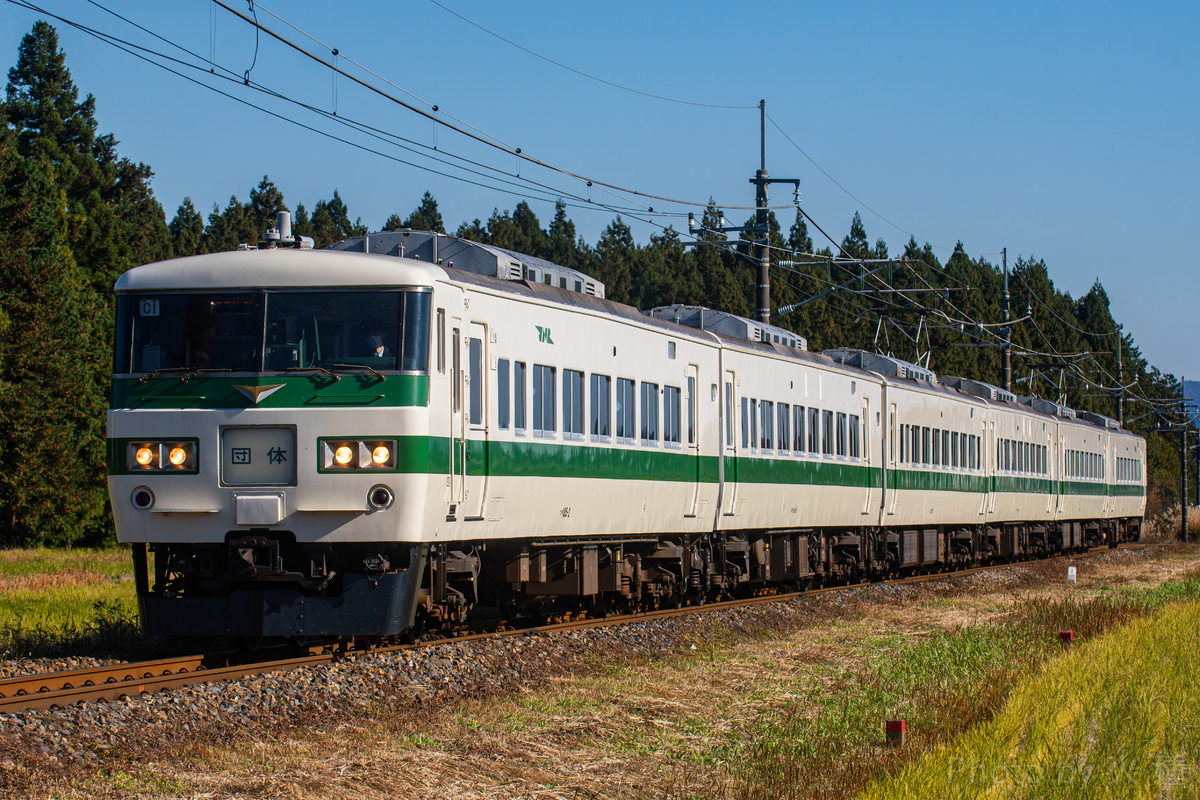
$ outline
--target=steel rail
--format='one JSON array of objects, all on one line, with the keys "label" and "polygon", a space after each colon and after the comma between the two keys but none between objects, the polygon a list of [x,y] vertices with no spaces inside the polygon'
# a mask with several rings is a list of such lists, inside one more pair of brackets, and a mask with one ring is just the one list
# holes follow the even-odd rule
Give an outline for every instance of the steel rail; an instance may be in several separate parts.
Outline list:
[{"label": "steel rail", "polygon": [[[1060,553],[1048,558],[999,563],[881,580],[866,580],[795,592],[772,593],[750,598],[701,603],[602,618],[583,618],[555,623],[516,628],[502,627],[490,630],[464,628],[442,637],[434,637],[415,643],[383,646],[361,651],[313,645],[305,655],[280,659],[254,659],[253,655],[231,651],[21,676],[0,679],[0,714],[68,706],[76,703],[117,700],[124,697],[290,669],[352,657],[401,651],[423,646],[611,626],[797,599],[874,585],[900,585],[964,576],[996,569],[1053,560],[1087,558],[1111,551],[1108,547],[1076,553]],[[1144,544],[1121,544],[1120,549],[1136,550],[1152,546]]]}]

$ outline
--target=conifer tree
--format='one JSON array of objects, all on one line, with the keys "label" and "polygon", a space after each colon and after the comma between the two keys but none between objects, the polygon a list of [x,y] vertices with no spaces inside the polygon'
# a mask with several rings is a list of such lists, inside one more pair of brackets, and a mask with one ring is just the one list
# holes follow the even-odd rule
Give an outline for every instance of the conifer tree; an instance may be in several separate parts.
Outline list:
[{"label": "conifer tree", "polygon": [[597,268],[598,276],[605,285],[605,297],[616,302],[625,303],[632,303],[634,299],[632,292],[632,269],[636,253],[636,248],[630,228],[618,215],[603,231],[597,246],[598,263]]},{"label": "conifer tree", "polygon": [[0,319],[11,321],[0,340],[0,416],[5,422],[0,428],[0,540],[6,545],[64,545],[101,542],[110,529],[104,480],[104,389],[99,380],[106,380],[109,348],[99,330],[101,304],[78,271],[67,245],[66,193],[54,180],[55,169],[44,154],[22,159],[17,151],[15,137],[1,126],[4,135],[0,142]]},{"label": "conifer tree", "polygon": [[419,205],[402,224],[401,227],[440,233],[446,233],[442,217],[437,202],[430,192],[426,191]]},{"label": "conifer tree", "polygon": [[202,252],[204,232],[204,224],[203,219],[194,206],[190,197],[185,197],[168,227],[171,236],[172,252],[173,257],[181,257],[195,255]]},{"label": "conifer tree", "polygon": [[22,40],[16,65],[9,72],[4,105],[9,124],[17,133],[17,149],[24,158],[43,158],[56,185],[62,189],[68,205],[67,244],[76,262],[101,297],[110,300],[115,279],[129,267],[167,257],[170,245],[163,212],[148,186],[153,173],[148,166],[117,156],[115,139],[109,134],[98,135],[94,99],[90,94],[81,102],[53,27],[39,20]]}]

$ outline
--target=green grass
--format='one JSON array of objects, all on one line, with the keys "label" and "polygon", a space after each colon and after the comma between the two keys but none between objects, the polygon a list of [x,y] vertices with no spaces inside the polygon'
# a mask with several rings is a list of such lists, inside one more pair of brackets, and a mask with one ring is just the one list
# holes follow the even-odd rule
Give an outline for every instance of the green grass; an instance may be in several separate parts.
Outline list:
[{"label": "green grass", "polygon": [[1002,712],[952,745],[933,752],[895,778],[873,786],[864,798],[1009,798],[1042,797],[1080,798],[1195,797],[1200,795],[1200,695],[1194,688],[1199,677],[1197,631],[1200,627],[1200,601],[1174,603],[1148,617],[1140,618],[1055,660],[1016,688]]},{"label": "green grass", "polygon": [[759,718],[753,728],[741,732],[724,755],[735,789],[724,796],[752,798],[844,797],[898,768],[906,754],[883,748],[885,719],[905,719],[911,736],[930,744],[953,737],[992,712],[1002,700],[1001,689],[1038,661],[1043,647],[1011,629],[975,627],[954,633],[932,632],[920,637],[895,637],[871,643],[872,653],[860,669],[844,673],[831,672],[824,683],[817,684],[773,713]]},{"label": "green grass", "polygon": [[138,628],[136,597],[130,557],[125,548],[102,550],[0,550],[0,656],[48,656],[92,654],[132,646],[142,638]]},{"label": "green grass", "polygon": [[[1200,569],[1148,590],[1123,587],[1056,600],[1036,599],[1019,605],[998,624],[870,639],[860,645],[866,657],[860,668],[844,672],[829,671],[822,680],[735,735],[718,759],[727,765],[730,782],[711,798],[836,798],[856,796],[873,782],[885,781],[931,751],[942,750],[986,724],[1004,709],[1011,691],[1042,672],[1044,664],[1061,662],[1058,630],[1075,630],[1077,643],[1105,641],[1104,634],[1116,635],[1180,602],[1200,598]],[[1103,666],[1078,669],[1074,680],[1095,687],[1085,702],[1097,703],[1105,691],[1118,691]],[[908,741],[902,750],[885,747],[883,725],[887,719],[906,719]],[[1194,631],[1184,640],[1191,653],[1189,681],[1200,679],[1200,644]],[[905,796],[941,797],[941,784]],[[1038,791],[1013,796],[1043,797],[1050,784],[1040,784]],[[1160,722],[1171,715],[1159,705]],[[871,797],[891,796],[887,791]]]}]

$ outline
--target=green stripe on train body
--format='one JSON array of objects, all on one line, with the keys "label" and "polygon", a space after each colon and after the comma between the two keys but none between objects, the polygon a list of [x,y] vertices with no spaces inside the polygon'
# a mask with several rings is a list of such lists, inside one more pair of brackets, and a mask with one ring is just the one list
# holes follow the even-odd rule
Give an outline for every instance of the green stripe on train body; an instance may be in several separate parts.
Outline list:
[{"label": "green stripe on train body", "polygon": [[740,456],[736,458],[736,482],[743,484],[773,484],[827,486],[837,486],[851,488],[878,488],[882,482],[881,469],[867,465],[836,461],[757,458]]},{"label": "green stripe on train body", "polygon": [[946,472],[934,470],[894,470],[889,470],[889,489],[915,491],[946,491],[982,494],[987,492],[990,484],[990,478],[986,475],[957,472]]},{"label": "green stripe on train body", "polygon": [[[376,407],[427,406],[429,401],[429,377],[425,375],[389,375],[383,380],[369,373],[344,373],[338,373],[338,380],[322,373],[276,376],[254,374],[243,377],[199,375],[185,381],[170,373],[141,382],[139,378],[115,378],[113,384],[112,409],[191,409],[337,407]],[[238,386],[262,390],[256,403],[252,392],[239,391]]]}]

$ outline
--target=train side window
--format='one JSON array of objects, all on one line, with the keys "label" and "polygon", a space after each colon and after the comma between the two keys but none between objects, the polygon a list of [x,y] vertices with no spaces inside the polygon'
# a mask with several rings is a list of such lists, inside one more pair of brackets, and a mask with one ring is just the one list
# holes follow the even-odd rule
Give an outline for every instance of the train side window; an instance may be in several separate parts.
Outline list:
[{"label": "train side window", "polygon": [[582,440],[584,433],[584,372],[575,370],[563,369],[563,427],[564,439],[568,438],[578,440]]},{"label": "train side window", "polygon": [[641,405],[642,409],[641,426],[641,438],[643,444],[652,445],[657,445],[659,436],[658,425],[659,412],[658,405],[658,384],[654,383],[645,382],[641,383]]},{"label": "train side window", "polygon": [[855,459],[859,458],[860,452],[859,433],[860,435],[860,417],[857,415],[850,415],[849,420],[849,454],[850,458]]},{"label": "train side window", "polygon": [[931,457],[930,450],[930,428],[923,426],[921,428],[921,464],[929,466]]},{"label": "train side window", "polygon": [[825,455],[833,455],[834,449],[834,412],[830,410],[824,410],[822,417],[822,453]]},{"label": "train side window", "polygon": [[758,400],[751,398],[749,407],[750,429],[750,448],[753,452],[758,446]]},{"label": "train side window", "polygon": [[633,443],[635,436],[635,381],[630,379],[618,378],[617,383],[616,406],[616,429],[615,434],[619,442],[626,443]]},{"label": "train side window", "polygon": [[510,400],[510,388],[509,384],[510,370],[510,363],[508,359],[498,359],[496,384],[497,388],[497,417],[498,427],[503,430],[507,430],[509,426]]},{"label": "train side window", "polygon": [[436,315],[437,319],[436,329],[436,352],[437,370],[438,374],[444,375],[446,371],[445,342],[446,340],[446,316],[445,309],[439,308]]},{"label": "train side window", "polygon": [[750,425],[749,398],[741,397],[741,415],[742,449],[747,451],[750,447]]},{"label": "train side window", "polygon": [[803,455],[805,448],[805,407],[797,405],[793,407],[793,450],[797,456]]},{"label": "train side window", "polygon": [[942,465],[948,468],[951,464],[950,442],[951,444],[950,433],[948,430],[943,430],[942,435]]},{"label": "train side window", "polygon": [[761,404],[761,447],[764,452],[773,449],[774,407],[773,401],[763,400]]},{"label": "train side window", "polygon": [[533,369],[532,424],[534,435],[547,438],[553,438],[557,429],[556,419],[555,392],[556,368],[549,366],[535,364]]},{"label": "train side window", "polygon": [[526,429],[526,374],[527,368],[525,362],[515,361],[513,367],[513,422],[516,433],[523,435]]},{"label": "train side window", "polygon": [[781,454],[785,454],[789,451],[790,438],[789,434],[790,412],[789,405],[785,403],[778,403],[778,448]]},{"label": "train side window", "polygon": [[931,462],[932,466],[940,466],[941,462],[941,442],[940,429],[934,428],[932,431],[932,457]]},{"label": "train side window", "polygon": [[910,461],[915,464],[922,464],[921,448],[920,444],[921,432],[920,426],[910,425],[911,446],[910,457]]},{"label": "train side window", "polygon": [[976,441],[974,435],[966,435],[968,451],[968,465],[969,469],[974,470],[976,469]]},{"label": "train side window", "polygon": [[836,414],[836,453],[839,457],[843,457],[847,455],[847,416],[843,411]]},{"label": "train side window", "polygon": [[469,384],[468,388],[469,414],[469,422],[473,425],[483,425],[483,391],[484,387],[483,356],[483,344],[481,339],[468,336],[468,374]]},{"label": "train side window", "polygon": [[462,406],[461,385],[460,328],[454,327],[451,334],[451,365],[453,377],[452,384],[452,405],[454,413],[460,411]]},{"label": "train side window", "polygon": [[726,445],[731,448],[734,444],[734,428],[733,411],[734,407],[733,396],[733,384],[729,381],[725,381],[726,437]]},{"label": "train side window", "polygon": [[610,435],[610,390],[611,380],[609,376],[597,374],[591,374],[591,435],[599,441],[607,441]]},{"label": "train side window", "polygon": [[809,423],[808,442],[808,449],[811,454],[817,454],[819,451],[820,429],[820,410],[816,408],[810,408],[808,419]]},{"label": "train side window", "polygon": [[669,386],[664,386],[663,395],[663,439],[666,444],[678,446],[681,441],[681,391],[679,387]]},{"label": "train side window", "polygon": [[959,436],[958,432],[951,432],[951,444],[950,451],[951,461],[950,466],[955,467],[959,466],[958,450],[959,440],[958,442]]}]

